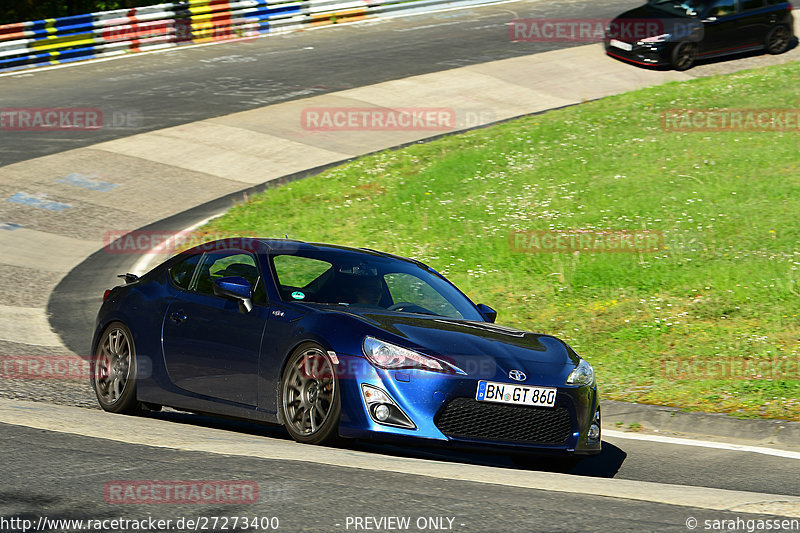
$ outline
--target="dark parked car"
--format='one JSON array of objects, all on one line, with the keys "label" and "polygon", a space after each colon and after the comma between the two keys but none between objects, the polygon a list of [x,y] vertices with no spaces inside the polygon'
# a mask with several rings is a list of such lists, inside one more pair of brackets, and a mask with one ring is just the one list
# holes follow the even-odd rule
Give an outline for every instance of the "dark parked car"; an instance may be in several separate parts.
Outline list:
[{"label": "dark parked car", "polygon": [[231,239],[204,244],[175,256],[139,278],[128,274],[125,284],[108,291],[98,315],[93,342],[92,384],[103,409],[114,412],[134,413],[163,406],[284,425],[291,437],[300,442],[325,443],[339,436],[502,449],[509,452],[548,453],[569,457],[600,452],[600,410],[593,368],[560,339],[493,324],[496,314],[489,306],[475,304],[440,274],[420,262],[376,251],[279,239]]},{"label": "dark parked car", "polygon": [[650,0],[646,5],[626,12],[612,21],[605,35],[605,47],[607,54],[619,59],[642,65],[655,66],[669,66],[677,70],[691,69],[696,60],[762,49],[771,54],[778,54],[787,50],[795,36],[791,2],[776,0]]}]

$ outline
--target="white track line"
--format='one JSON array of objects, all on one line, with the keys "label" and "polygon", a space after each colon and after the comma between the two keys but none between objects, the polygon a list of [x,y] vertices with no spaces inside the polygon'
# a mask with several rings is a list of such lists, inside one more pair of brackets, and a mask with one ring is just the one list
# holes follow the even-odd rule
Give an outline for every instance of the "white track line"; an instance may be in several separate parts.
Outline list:
[{"label": "white track line", "polygon": [[796,459],[800,459],[800,452],[791,451],[747,445],[681,438],[647,434],[639,434],[615,431],[611,430],[602,430],[603,437],[607,437],[634,440],[646,441],[689,446],[702,447],[726,450],[757,453],[785,458]]},{"label": "white track line", "polygon": [[213,215],[184,229],[173,234],[160,245],[147,252],[136,262],[132,268],[132,273],[136,274],[140,276],[148,271],[153,267],[155,262],[162,256],[168,254],[173,255],[178,251],[165,249],[168,243],[173,243],[177,242],[179,238],[183,237],[212,220],[223,215],[227,211]]}]

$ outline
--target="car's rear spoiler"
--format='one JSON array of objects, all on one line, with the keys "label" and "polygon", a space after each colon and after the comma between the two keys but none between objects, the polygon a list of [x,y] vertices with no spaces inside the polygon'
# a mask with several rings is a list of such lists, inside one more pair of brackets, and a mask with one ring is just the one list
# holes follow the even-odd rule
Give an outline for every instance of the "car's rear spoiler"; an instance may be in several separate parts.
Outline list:
[{"label": "car's rear spoiler", "polygon": [[139,279],[139,276],[136,275],[131,273],[127,273],[125,274],[121,274],[116,277],[118,277],[122,279],[124,279],[125,283],[128,284],[133,282]]}]

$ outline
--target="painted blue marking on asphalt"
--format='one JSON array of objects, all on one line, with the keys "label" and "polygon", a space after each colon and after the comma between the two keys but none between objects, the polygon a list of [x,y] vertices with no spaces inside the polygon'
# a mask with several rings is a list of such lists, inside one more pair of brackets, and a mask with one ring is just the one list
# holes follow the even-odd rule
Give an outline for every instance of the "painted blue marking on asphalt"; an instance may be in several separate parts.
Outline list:
[{"label": "painted blue marking on asphalt", "polygon": [[33,195],[25,193],[16,193],[7,200],[11,202],[38,208],[59,212],[72,207],[72,205],[45,199],[42,195]]},{"label": "painted blue marking on asphalt", "polygon": [[89,189],[103,192],[107,192],[117,187],[117,184],[101,181],[95,176],[90,176],[74,173],[63,178],[55,179],[56,182],[64,184],[77,186]]},{"label": "painted blue marking on asphalt", "polygon": [[4,230],[11,231],[18,229],[22,227],[22,225],[14,223],[4,222],[5,223],[0,223],[0,229]]}]

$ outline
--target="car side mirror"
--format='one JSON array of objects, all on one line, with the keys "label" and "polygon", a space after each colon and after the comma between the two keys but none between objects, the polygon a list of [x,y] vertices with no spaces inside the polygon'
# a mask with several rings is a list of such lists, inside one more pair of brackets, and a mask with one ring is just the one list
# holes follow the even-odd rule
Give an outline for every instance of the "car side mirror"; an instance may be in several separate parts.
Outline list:
[{"label": "car side mirror", "polygon": [[483,304],[478,304],[477,307],[480,312],[484,317],[488,321],[494,323],[497,317],[497,311],[487,305]]},{"label": "car side mirror", "polygon": [[213,293],[217,296],[240,302],[240,311],[245,312],[249,312],[253,309],[252,296],[252,288],[249,282],[245,278],[237,276],[217,278],[213,284]]}]

